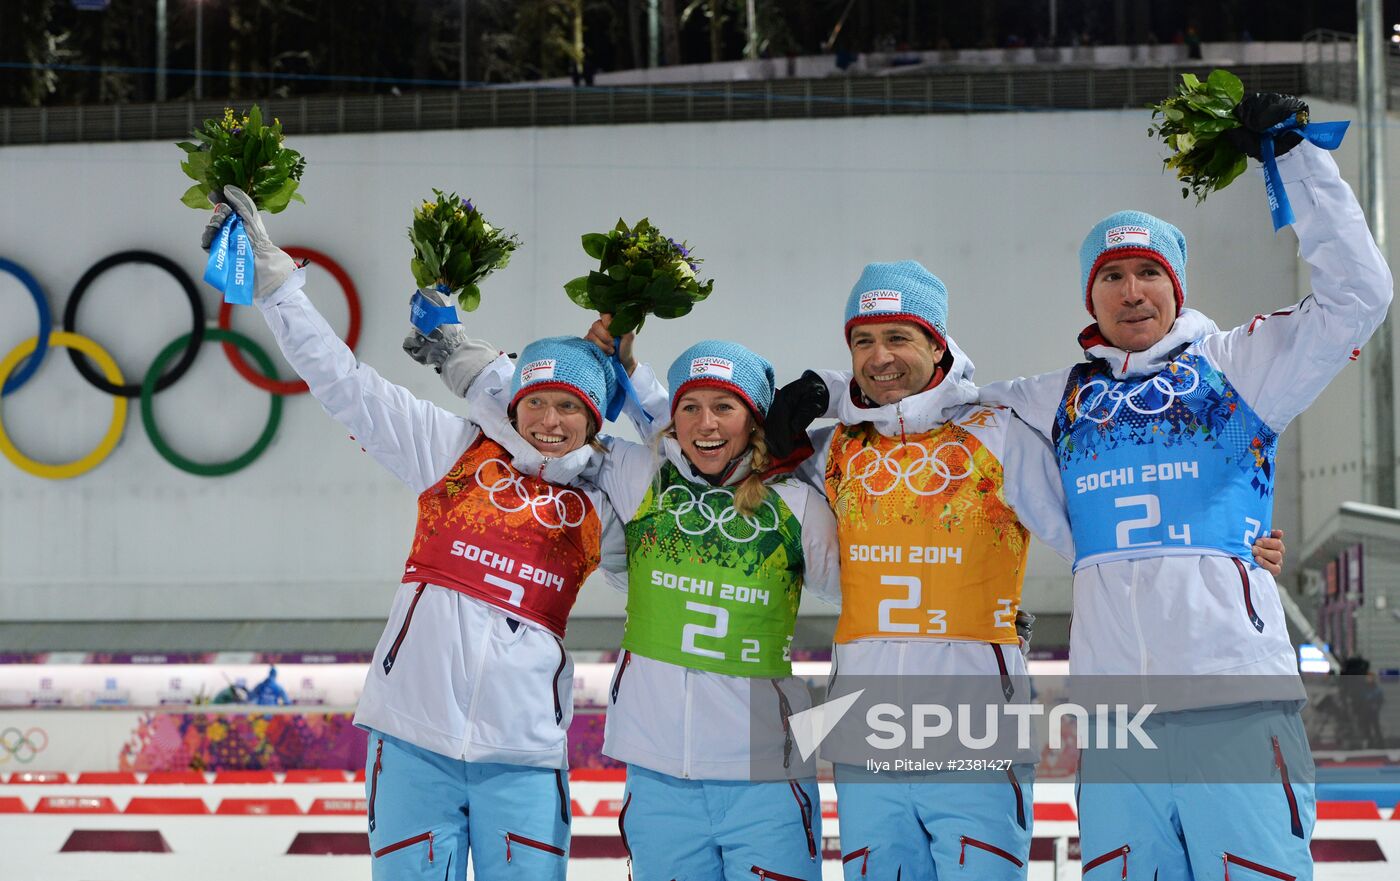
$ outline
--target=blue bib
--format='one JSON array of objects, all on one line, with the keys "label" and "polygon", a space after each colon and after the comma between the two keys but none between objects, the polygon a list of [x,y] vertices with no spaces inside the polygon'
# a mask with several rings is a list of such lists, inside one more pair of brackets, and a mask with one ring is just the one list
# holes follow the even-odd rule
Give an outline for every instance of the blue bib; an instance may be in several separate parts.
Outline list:
[{"label": "blue bib", "polygon": [[1244,401],[1225,376],[1190,347],[1155,375],[1118,381],[1102,360],[1073,367],[1055,421],[1054,446],[1067,499],[1076,550],[1075,568],[1111,560],[1183,554],[1224,553],[1253,565],[1251,546],[1255,538],[1270,531],[1277,436]]}]

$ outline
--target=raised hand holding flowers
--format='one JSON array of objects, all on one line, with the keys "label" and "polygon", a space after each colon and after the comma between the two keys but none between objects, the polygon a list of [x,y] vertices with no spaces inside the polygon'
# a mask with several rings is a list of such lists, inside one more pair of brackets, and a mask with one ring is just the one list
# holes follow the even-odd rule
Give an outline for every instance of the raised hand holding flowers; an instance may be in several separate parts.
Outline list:
[{"label": "raised hand holding flowers", "polygon": [[298,152],[286,147],[279,120],[265,126],[259,106],[254,105],[246,115],[238,116],[232,108],[226,108],[222,119],[208,119],[193,133],[198,142],[181,142],[177,145],[188,154],[180,166],[186,175],[197,182],[182,195],[181,202],[190,207],[206,211],[211,204],[222,205],[227,191],[240,193],[239,214],[226,210],[218,214],[220,225],[214,235],[206,235],[206,246],[212,245],[203,280],[222,292],[227,303],[250,305],[260,287],[257,281],[253,247],[243,224],[256,221],[259,209],[279,214],[292,200],[305,201],[296,191],[305,168],[305,160]]},{"label": "raised hand holding flowers", "polygon": [[436,200],[425,200],[414,212],[408,235],[414,249],[411,268],[418,287],[455,295],[464,311],[474,311],[480,304],[480,282],[492,272],[507,265],[511,254],[520,244],[517,237],[491,225],[469,200],[434,189]]},{"label": "raised hand holding flowers", "polygon": [[576,304],[588,309],[613,315],[608,331],[615,336],[639,330],[649,314],[664,318],[677,318],[686,314],[712,291],[714,280],[701,282],[696,275],[701,260],[695,257],[685,242],[675,242],[644,218],[631,227],[620,218],[614,229],[606,233],[589,233],[582,237],[584,252],[600,261],[599,268],[566,284],[565,291]]},{"label": "raised hand holding flowers", "polygon": [[1308,106],[1296,97],[1274,93],[1257,93],[1245,98],[1240,79],[1218,68],[1203,83],[1192,74],[1183,74],[1178,94],[1152,106],[1153,118],[1162,117],[1162,121],[1149,127],[1149,135],[1158,135],[1174,153],[1163,161],[1166,167],[1176,169],[1178,179],[1187,184],[1181,195],[1196,194],[1198,205],[1211,192],[1224,188],[1248,168],[1247,157],[1259,159],[1264,165],[1266,193],[1275,231],[1292,223],[1294,218],[1275,160],[1304,140],[1331,151],[1338,147],[1349,123],[1310,123]]}]

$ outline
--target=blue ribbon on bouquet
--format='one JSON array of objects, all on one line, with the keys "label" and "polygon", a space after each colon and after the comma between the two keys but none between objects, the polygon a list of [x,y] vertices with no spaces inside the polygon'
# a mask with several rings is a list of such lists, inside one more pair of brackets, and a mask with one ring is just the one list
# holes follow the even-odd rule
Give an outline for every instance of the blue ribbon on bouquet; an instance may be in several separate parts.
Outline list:
[{"label": "blue ribbon on bouquet", "polygon": [[242,222],[237,213],[231,213],[220,229],[217,240],[211,248],[203,277],[204,281],[224,294],[224,302],[236,305],[252,305],[255,291],[255,264],[250,243]]},{"label": "blue ribbon on bouquet", "polygon": [[653,417],[646,411],[640,400],[639,396],[631,382],[626,368],[622,363],[620,357],[620,339],[615,346],[610,359],[617,381],[618,389],[608,402],[605,416],[608,421],[615,421],[621,413],[624,408],[626,401],[630,399],[649,424],[654,421]]},{"label": "blue ribbon on bouquet", "polygon": [[1280,175],[1274,153],[1274,141],[1277,136],[1292,131],[1298,132],[1305,140],[1329,151],[1337,149],[1349,125],[1348,121],[1321,123],[1299,121],[1296,113],[1271,127],[1261,134],[1261,152],[1264,168],[1266,194],[1275,232],[1293,223],[1295,218]]},{"label": "blue ribbon on bouquet", "polygon": [[[439,305],[432,302],[422,294],[421,290],[416,290],[410,301],[410,321],[415,328],[426,337],[439,327],[448,324],[461,324],[454,306],[450,304]],[[440,284],[435,287],[438,292],[445,294],[451,293],[447,287]]]}]

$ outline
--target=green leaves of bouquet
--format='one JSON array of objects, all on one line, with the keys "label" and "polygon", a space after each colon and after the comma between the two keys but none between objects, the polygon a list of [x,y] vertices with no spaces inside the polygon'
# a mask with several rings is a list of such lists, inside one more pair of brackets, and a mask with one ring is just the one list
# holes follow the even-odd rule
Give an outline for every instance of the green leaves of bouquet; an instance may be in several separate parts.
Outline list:
[{"label": "green leaves of bouquet", "polygon": [[1159,136],[1173,153],[1163,160],[1165,167],[1175,169],[1178,179],[1187,185],[1182,190],[1183,199],[1194,193],[1198,204],[1210,193],[1225,187],[1247,169],[1247,156],[1221,135],[1241,125],[1232,112],[1243,99],[1243,85],[1237,77],[1225,70],[1215,69],[1204,83],[1193,74],[1183,74],[1178,93],[1151,107],[1154,119],[1162,118],[1149,128],[1149,136]]},{"label": "green leaves of bouquet", "polygon": [[439,287],[455,294],[463,311],[474,311],[480,304],[479,282],[492,272],[507,265],[511,254],[520,244],[518,237],[491,226],[469,200],[434,189],[435,201],[424,201],[414,212],[408,235],[414,249],[411,267],[415,280],[421,288]]},{"label": "green leaves of bouquet", "polygon": [[222,119],[206,119],[202,128],[192,133],[198,142],[181,142],[177,145],[188,154],[181,167],[187,176],[196,181],[180,198],[183,203],[192,208],[207,210],[211,207],[209,196],[230,185],[237,186],[250,196],[259,208],[275,214],[285,209],[291,201],[305,202],[296,191],[305,168],[305,161],[301,154],[285,146],[280,122],[275,118],[272,125],[265,125],[259,107],[254,105],[246,115],[237,116],[232,108],[226,108]]},{"label": "green leaves of bouquet", "polygon": [[648,315],[654,314],[663,319],[678,318],[690,312],[695,303],[705,299],[713,289],[713,279],[701,283],[696,275],[701,260],[693,256],[685,242],[675,242],[643,218],[630,228],[622,219],[610,232],[585,234],[582,238],[583,250],[600,261],[599,269],[566,283],[565,291],[576,304],[590,310],[613,314],[609,333],[618,336],[640,329]]}]

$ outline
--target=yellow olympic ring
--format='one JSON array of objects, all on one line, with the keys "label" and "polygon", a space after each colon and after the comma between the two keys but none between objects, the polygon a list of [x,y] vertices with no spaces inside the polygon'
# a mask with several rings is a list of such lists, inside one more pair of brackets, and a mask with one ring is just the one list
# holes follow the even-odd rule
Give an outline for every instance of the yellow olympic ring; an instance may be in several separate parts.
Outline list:
[{"label": "yellow olympic ring", "polygon": [[[93,469],[109,455],[121,439],[126,419],[128,399],[118,396],[113,398],[113,415],[106,434],[94,450],[82,458],[69,463],[51,464],[39,462],[28,457],[15,446],[4,430],[2,409],[0,409],[0,453],[25,472],[47,479],[65,479],[81,475]],[[53,332],[49,339],[49,347],[65,347],[79,351],[96,361],[107,380],[120,385],[124,380],[117,363],[99,344],[90,338],[70,332]],[[20,362],[37,348],[38,337],[33,337],[15,347],[0,363],[0,385],[7,378]]]}]

